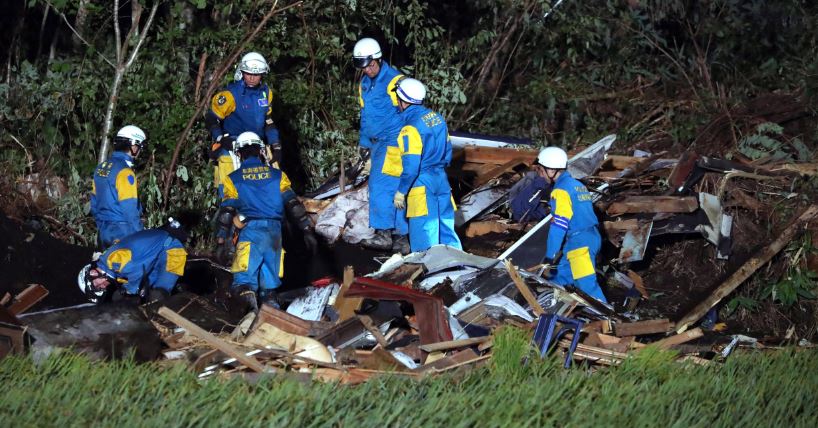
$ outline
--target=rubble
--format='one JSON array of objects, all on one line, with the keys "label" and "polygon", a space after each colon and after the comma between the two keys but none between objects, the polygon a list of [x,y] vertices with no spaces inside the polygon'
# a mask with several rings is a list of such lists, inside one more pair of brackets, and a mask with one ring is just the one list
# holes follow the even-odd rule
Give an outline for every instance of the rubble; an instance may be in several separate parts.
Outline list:
[{"label": "rubble", "polygon": [[[164,344],[164,358],[188,366],[202,378],[237,377],[254,380],[270,374],[352,384],[385,374],[415,378],[481,366],[491,359],[496,329],[511,325],[531,331],[537,354],[559,353],[565,364],[614,365],[649,347],[679,351],[678,359],[707,365],[726,357],[738,346],[762,347],[763,340],[741,335],[719,335],[694,324],[777,254],[818,216],[818,205],[809,206],[769,242],[754,242],[751,254],[735,232],[743,220],[734,216],[736,206],[750,211],[767,209],[750,191],[731,187],[735,180],[783,184],[801,174],[815,174],[811,164],[752,165],[686,151],[677,160],[666,153],[609,154],[617,137],[612,134],[570,157],[569,170],[592,190],[604,235],[614,252],[598,266],[601,274],[626,297],[618,296],[614,305],[603,304],[572,287],[562,287],[543,278],[539,272],[551,215],[537,222],[512,222],[506,208],[510,190],[526,173],[537,151],[515,149],[483,137],[459,136],[461,142],[480,141],[490,146],[460,146],[454,157],[461,167],[451,173],[454,179],[471,184],[460,200],[457,221],[467,252],[439,245],[422,252],[386,257],[378,271],[356,276],[348,266],[341,279],[331,278],[294,293],[283,310],[264,305],[256,315],[239,321],[199,296],[183,293],[172,296],[162,307],[87,307],[20,316],[48,291],[35,285],[14,297],[8,295],[0,305],[0,355],[92,343],[149,327]],[[713,289],[681,316],[646,316],[638,310],[641,303],[667,298],[637,265],[650,259],[661,236],[684,235],[712,248],[712,261],[723,267],[723,277],[711,277]],[[317,231],[329,241],[360,244],[376,236],[368,227],[365,178],[353,167],[304,202],[318,220]],[[64,314],[71,312],[76,324],[87,318],[98,324],[119,325],[118,329],[75,328],[98,337],[72,337]],[[104,322],[116,310],[121,321]],[[131,319],[134,324],[122,325],[123,318]],[[43,324],[58,326],[49,332]]]}]

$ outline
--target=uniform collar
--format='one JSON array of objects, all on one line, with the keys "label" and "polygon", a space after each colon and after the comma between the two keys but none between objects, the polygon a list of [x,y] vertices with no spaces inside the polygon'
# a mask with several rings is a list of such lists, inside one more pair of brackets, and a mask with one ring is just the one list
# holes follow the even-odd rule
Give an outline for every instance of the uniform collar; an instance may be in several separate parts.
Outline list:
[{"label": "uniform collar", "polygon": [[112,152],[111,158],[114,159],[119,159],[124,160],[129,167],[132,167],[134,163],[133,158],[130,154],[126,152],[117,151],[113,153]]},{"label": "uniform collar", "polygon": [[255,166],[262,165],[260,158],[254,156],[247,159],[242,162],[242,166]]},{"label": "uniform collar", "polygon": [[241,79],[240,83],[243,93],[253,92],[257,92],[262,91],[266,89],[266,87],[263,81],[259,83],[259,85],[255,87],[251,87],[247,86],[243,79],[242,81]]}]

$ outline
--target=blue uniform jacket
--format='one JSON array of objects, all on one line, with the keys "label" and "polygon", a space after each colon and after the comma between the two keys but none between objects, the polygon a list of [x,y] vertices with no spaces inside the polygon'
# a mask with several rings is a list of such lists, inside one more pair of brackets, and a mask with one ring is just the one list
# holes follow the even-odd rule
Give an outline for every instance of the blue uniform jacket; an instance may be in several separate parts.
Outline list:
[{"label": "blue uniform jacket", "polygon": [[360,146],[373,150],[372,140],[392,140],[398,133],[404,123],[399,116],[397,95],[395,91],[396,83],[404,76],[385,61],[381,61],[381,68],[379,73],[373,80],[364,74],[359,86],[359,101],[361,109],[360,128]]},{"label": "blue uniform jacket", "polygon": [[128,153],[116,151],[112,154],[109,160],[101,163],[96,167],[93,177],[91,201],[91,213],[97,222],[105,221],[112,222],[126,222],[136,230],[142,230],[141,216],[141,207],[138,201],[137,188],[137,181],[132,167],[133,159]]},{"label": "blue uniform jacket", "polygon": [[149,287],[164,289],[168,291],[172,290],[178,278],[183,275],[187,254],[181,242],[173,237],[166,231],[159,229],[148,229],[131,234],[107,249],[97,262],[97,267],[118,281],[129,294],[137,294],[143,279],[147,279]]},{"label": "blue uniform jacket", "polygon": [[517,222],[523,221],[529,222],[542,220],[547,214],[546,210],[541,201],[549,197],[549,186],[546,180],[535,173],[537,172],[530,172],[514,185],[509,192],[509,204],[511,211],[513,220]]},{"label": "blue uniform jacket", "polygon": [[[279,132],[274,126],[271,116],[272,112],[271,106],[273,97],[272,91],[263,83],[253,88],[247,87],[242,79],[231,83],[224,89],[213,96],[210,109],[207,114],[213,116],[221,122],[221,129],[213,128],[209,131],[214,140],[225,133],[235,137],[244,132],[253,132],[266,138],[266,143],[272,145],[279,143]],[[233,148],[222,148],[228,150]]]},{"label": "blue uniform jacket", "polygon": [[280,170],[263,164],[259,158],[253,157],[243,161],[240,168],[230,174],[224,184],[224,197],[221,205],[235,208],[248,219],[264,219],[281,221],[284,217],[284,209],[285,203],[296,196],[287,175]]},{"label": "blue uniform jacket", "polygon": [[411,105],[401,113],[406,125],[401,129],[398,140],[402,153],[403,169],[398,187],[398,191],[406,195],[421,172],[438,170],[442,172],[451,161],[452,149],[448,136],[447,126],[442,116],[422,105]]},{"label": "blue uniform jacket", "polygon": [[565,170],[556,181],[552,190],[550,200],[552,219],[547,240],[546,258],[553,260],[560,249],[565,236],[571,237],[586,232],[593,232],[598,234],[597,226],[598,220],[593,210],[592,195],[582,183],[575,179]]}]

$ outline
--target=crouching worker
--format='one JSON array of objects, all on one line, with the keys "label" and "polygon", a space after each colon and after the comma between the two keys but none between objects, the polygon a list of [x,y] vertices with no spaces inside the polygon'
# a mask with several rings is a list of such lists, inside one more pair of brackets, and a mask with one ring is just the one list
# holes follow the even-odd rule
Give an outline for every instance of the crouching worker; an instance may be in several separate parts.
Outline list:
[{"label": "crouching worker", "polygon": [[124,296],[139,296],[143,302],[151,302],[163,300],[170,295],[179,277],[183,275],[187,256],[184,245],[187,240],[187,233],[177,220],[171,218],[167,224],[159,228],[140,231],[127,236],[109,248],[94,262],[85,266],[79,273],[78,285],[91,303],[102,303],[109,298],[117,300]]},{"label": "crouching worker", "polygon": [[[595,260],[601,246],[601,238],[598,228],[598,221],[593,209],[592,195],[582,183],[572,177],[567,170],[567,153],[558,147],[548,147],[539,152],[537,169],[539,175],[547,180],[552,187],[550,199],[552,218],[547,239],[545,259],[543,263],[553,266],[556,262],[556,273],[552,280],[557,284],[565,286],[574,285],[597,300],[608,303],[596,279]],[[559,260],[555,260],[561,248],[562,256]]]},{"label": "crouching worker", "polygon": [[317,249],[317,241],[313,231],[313,227],[304,207],[293,192],[288,176],[279,169],[266,165],[260,158],[264,143],[256,133],[246,132],[239,135],[236,141],[237,152],[242,161],[239,169],[228,175],[224,183],[224,197],[221,208],[233,207],[238,213],[234,220],[240,230],[235,255],[231,269],[234,275],[231,290],[231,297],[241,312],[258,311],[259,301],[278,308],[275,288],[279,288],[283,265],[281,224],[286,214],[298,225],[304,236],[304,241],[308,251],[314,254]]}]

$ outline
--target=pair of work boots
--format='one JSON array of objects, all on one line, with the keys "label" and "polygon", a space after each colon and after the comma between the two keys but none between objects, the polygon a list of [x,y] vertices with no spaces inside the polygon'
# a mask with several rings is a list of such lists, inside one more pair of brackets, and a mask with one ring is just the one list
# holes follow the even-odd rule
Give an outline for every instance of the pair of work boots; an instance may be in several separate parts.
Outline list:
[{"label": "pair of work boots", "polygon": [[235,311],[246,314],[252,311],[257,313],[261,305],[265,304],[276,309],[282,308],[278,300],[276,290],[259,291],[258,295],[248,286],[240,286],[230,290],[231,298]]},{"label": "pair of work boots", "polygon": [[403,235],[393,234],[391,230],[382,230],[378,229],[376,232],[374,237],[361,241],[361,245],[370,248],[383,251],[390,251],[404,255],[410,254],[410,247],[408,237],[407,235]]}]

